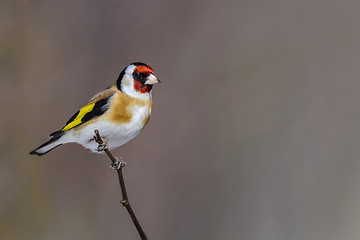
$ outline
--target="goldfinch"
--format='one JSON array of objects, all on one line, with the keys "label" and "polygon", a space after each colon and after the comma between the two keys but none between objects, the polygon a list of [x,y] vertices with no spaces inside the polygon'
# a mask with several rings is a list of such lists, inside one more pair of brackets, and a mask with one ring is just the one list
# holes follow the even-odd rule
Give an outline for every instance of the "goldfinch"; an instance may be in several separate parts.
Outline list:
[{"label": "goldfinch", "polygon": [[140,62],[135,62],[127,66],[120,74],[115,84],[94,95],[85,106],[78,111],[70,118],[62,129],[50,134],[50,140],[29,153],[31,154],[42,155],[63,144],[74,142],[80,144],[94,152],[98,152],[97,148],[99,144],[94,141],[94,130],[98,129],[102,138],[106,139],[107,144],[107,148],[111,150],[124,144],[139,134],[148,122],[152,112],[152,86],[161,82],[155,77],[153,69],[149,66]]}]

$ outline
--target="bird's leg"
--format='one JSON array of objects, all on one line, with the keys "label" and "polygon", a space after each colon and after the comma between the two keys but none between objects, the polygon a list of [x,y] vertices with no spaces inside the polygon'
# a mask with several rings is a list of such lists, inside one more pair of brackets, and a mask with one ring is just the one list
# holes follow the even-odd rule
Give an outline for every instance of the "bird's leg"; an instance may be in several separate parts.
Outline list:
[{"label": "bird's leg", "polygon": [[100,152],[105,150],[108,149],[108,145],[107,140],[106,138],[101,138],[103,143],[99,144],[96,150]]},{"label": "bird's leg", "polygon": [[101,141],[98,141],[94,135],[95,142],[96,141],[98,143],[98,147],[95,150],[99,152],[103,151],[107,149],[108,149],[108,143],[106,138],[101,137]]},{"label": "bird's leg", "polygon": [[122,160],[121,156],[120,158],[118,157],[114,157],[116,160],[116,162],[114,162],[110,165],[110,169],[113,170],[117,170],[122,168],[126,166],[126,162]]},{"label": "bird's leg", "polygon": [[106,138],[100,137],[99,131],[97,129],[93,132],[95,133],[94,137],[94,141],[98,143],[99,144],[96,150],[100,152],[103,151],[107,154],[112,161],[112,164],[110,165],[110,169],[115,170],[117,170],[122,169],[125,165],[126,167],[126,162],[122,161],[121,157],[114,157],[108,149],[107,139]]}]

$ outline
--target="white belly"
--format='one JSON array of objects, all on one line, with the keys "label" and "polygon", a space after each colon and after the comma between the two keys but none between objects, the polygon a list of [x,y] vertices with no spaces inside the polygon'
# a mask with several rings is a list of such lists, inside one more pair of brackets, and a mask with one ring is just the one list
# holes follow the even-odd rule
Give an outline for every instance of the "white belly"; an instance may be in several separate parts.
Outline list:
[{"label": "white belly", "polygon": [[99,118],[99,120],[94,123],[90,123],[83,127],[78,131],[69,132],[71,135],[70,139],[95,152],[98,145],[93,139],[95,129],[99,129],[100,136],[107,139],[108,147],[110,150],[120,146],[124,144],[133,138],[138,135],[144,126],[145,119],[149,117],[151,113],[151,108],[143,106],[137,106],[132,109],[133,115],[132,119],[128,123],[115,124],[110,122],[104,117]]}]

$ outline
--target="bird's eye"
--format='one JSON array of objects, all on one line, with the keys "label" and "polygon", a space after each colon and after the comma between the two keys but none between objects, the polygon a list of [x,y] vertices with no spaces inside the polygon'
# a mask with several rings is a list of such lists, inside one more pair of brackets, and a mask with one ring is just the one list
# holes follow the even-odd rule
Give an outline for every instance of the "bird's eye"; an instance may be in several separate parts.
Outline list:
[{"label": "bird's eye", "polygon": [[136,70],[133,74],[134,79],[143,83],[146,81],[146,77],[148,77],[143,73],[141,73],[137,71]]},{"label": "bird's eye", "polygon": [[133,75],[135,79],[141,78],[140,77],[140,73],[137,71],[135,71]]}]

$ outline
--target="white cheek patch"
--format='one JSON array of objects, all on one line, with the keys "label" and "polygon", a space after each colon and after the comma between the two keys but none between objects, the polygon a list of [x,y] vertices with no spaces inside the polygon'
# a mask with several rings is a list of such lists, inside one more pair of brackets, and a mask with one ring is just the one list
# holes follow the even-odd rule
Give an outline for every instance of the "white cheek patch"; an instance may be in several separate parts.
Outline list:
[{"label": "white cheek patch", "polygon": [[121,90],[126,94],[131,97],[132,97],[143,100],[147,100],[151,98],[151,92],[147,93],[143,93],[137,92],[134,88],[134,80],[132,76],[132,74],[126,73],[129,71],[126,71],[121,83]]}]

